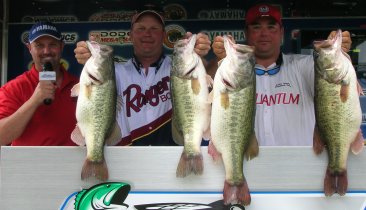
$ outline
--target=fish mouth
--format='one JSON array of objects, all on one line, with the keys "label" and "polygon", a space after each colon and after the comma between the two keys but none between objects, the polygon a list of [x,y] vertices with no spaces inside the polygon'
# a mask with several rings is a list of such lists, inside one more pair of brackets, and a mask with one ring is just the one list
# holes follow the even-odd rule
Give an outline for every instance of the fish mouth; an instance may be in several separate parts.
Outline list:
[{"label": "fish mouth", "polygon": [[228,81],[224,79],[222,79],[222,83],[230,90],[236,89],[235,88],[235,87],[233,83],[231,83]]},{"label": "fish mouth", "polygon": [[191,69],[187,71],[186,76],[190,75],[194,70],[196,67],[196,65],[194,65]]},{"label": "fish mouth", "polygon": [[125,199],[127,198],[128,194],[129,193],[131,188],[130,185],[124,185],[120,187],[110,196],[112,196],[111,203],[111,204],[122,205],[127,205],[125,204],[124,203]]},{"label": "fish mouth", "polygon": [[97,85],[102,84],[102,81],[98,79],[94,76],[92,74],[88,73],[88,77],[93,81],[93,84],[99,84]]}]

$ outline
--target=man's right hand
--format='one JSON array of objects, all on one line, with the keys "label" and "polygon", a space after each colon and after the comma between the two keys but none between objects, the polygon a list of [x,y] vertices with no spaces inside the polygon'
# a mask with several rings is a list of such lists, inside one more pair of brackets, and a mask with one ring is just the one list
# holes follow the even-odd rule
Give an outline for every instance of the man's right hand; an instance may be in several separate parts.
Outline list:
[{"label": "man's right hand", "polygon": [[[214,39],[212,46],[214,54],[217,56],[218,60],[220,60],[226,57],[226,52],[224,46],[224,40],[222,36],[216,36]],[[235,41],[231,35],[228,35],[228,36],[235,44]]]},{"label": "man's right hand", "polygon": [[79,64],[83,64],[83,66],[90,57],[91,57],[91,53],[87,46],[87,43],[84,41],[80,41],[78,42],[77,43],[75,50],[74,48],[75,57],[77,60]]},{"label": "man's right hand", "polygon": [[[91,57],[91,53],[87,46],[87,43],[84,41],[79,41],[77,44],[75,50],[74,48],[75,57],[77,60],[79,64],[83,64],[83,66],[90,57]],[[91,41],[96,41],[94,37],[95,36],[90,36],[89,39]]]}]

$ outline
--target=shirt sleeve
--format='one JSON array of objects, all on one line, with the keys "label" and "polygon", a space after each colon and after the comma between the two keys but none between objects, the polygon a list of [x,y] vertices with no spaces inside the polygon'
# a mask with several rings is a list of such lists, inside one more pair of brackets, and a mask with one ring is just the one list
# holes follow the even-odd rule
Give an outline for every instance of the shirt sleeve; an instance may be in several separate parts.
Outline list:
[{"label": "shirt sleeve", "polygon": [[14,113],[20,106],[23,103],[20,103],[21,97],[20,99],[19,93],[17,96],[16,92],[17,88],[16,87],[11,85],[11,83],[0,88],[0,119],[7,117]]}]

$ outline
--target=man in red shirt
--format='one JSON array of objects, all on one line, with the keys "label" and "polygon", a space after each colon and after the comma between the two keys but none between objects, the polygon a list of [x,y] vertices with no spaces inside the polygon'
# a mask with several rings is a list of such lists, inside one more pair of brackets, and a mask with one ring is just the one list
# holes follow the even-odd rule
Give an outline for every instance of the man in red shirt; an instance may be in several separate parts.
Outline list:
[{"label": "man in red shirt", "polygon": [[[0,88],[0,145],[31,146],[60,146],[75,145],[71,140],[70,135],[76,124],[75,109],[76,111],[76,98],[70,97],[70,91],[73,86],[78,83],[78,78],[67,72],[60,62],[64,44],[60,32],[55,25],[49,22],[40,22],[33,25],[29,33],[29,43],[26,43],[33,60],[32,68],[22,74],[9,82]],[[40,80],[39,76],[46,62],[55,73],[57,78],[53,81],[49,80]],[[47,99],[52,103],[46,103]]]}]

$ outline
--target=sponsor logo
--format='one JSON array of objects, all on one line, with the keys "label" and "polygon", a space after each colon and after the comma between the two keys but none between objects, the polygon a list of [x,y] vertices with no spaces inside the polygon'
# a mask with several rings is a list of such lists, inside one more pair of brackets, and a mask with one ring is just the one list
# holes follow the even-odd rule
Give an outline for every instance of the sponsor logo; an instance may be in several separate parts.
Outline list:
[{"label": "sponsor logo", "polygon": [[91,31],[89,34],[90,37],[91,35],[95,37],[97,42],[98,42],[101,44],[113,45],[117,45],[132,44],[130,38],[130,31],[128,30],[113,31],[109,31],[105,30],[106,31]]},{"label": "sponsor logo", "polygon": [[[200,203],[166,202],[162,203],[158,202],[154,203],[133,205],[133,206],[125,202],[126,198],[135,195],[130,193],[131,187],[129,184],[121,182],[106,182],[98,184],[86,189],[73,193],[66,198],[60,207],[60,210],[98,210],[117,209],[121,210],[134,209],[138,210],[159,209],[170,209],[193,210],[245,210],[244,206],[238,204],[228,205],[224,205],[223,200],[218,200],[214,202],[207,204]],[[150,196],[149,192],[146,196]],[[142,193],[137,193],[140,195]]]},{"label": "sponsor logo", "polygon": [[131,117],[131,111],[138,112],[140,111],[142,107],[148,103],[152,106],[158,106],[161,100],[163,102],[168,100],[171,98],[169,90],[169,84],[170,78],[167,76],[161,79],[161,81],[157,82],[157,84],[151,86],[150,89],[146,90],[143,94],[142,89],[138,84],[133,84],[126,88],[126,89],[123,93],[123,95],[126,99],[126,111],[127,117]]},{"label": "sponsor logo", "polygon": [[89,17],[89,21],[102,21],[107,22],[124,21],[130,21],[132,16],[137,13],[135,12],[137,11],[116,11],[114,12],[102,12],[93,14]]},{"label": "sponsor logo", "polygon": [[203,10],[198,13],[198,19],[211,20],[243,20],[245,17],[245,12],[244,10],[234,9],[224,9],[220,10]]},{"label": "sponsor logo", "polygon": [[164,40],[164,46],[170,49],[173,49],[176,42],[177,41],[185,35],[186,33],[185,29],[182,26],[178,25],[169,25],[165,27],[166,32],[166,36]]},{"label": "sponsor logo", "polygon": [[62,40],[63,40],[65,44],[75,44],[76,42],[79,38],[78,33],[74,32],[65,32],[61,33]]},{"label": "sponsor logo", "polygon": [[[75,44],[77,41],[79,37],[77,33],[75,32],[63,32],[65,33],[61,33],[62,40],[63,40],[65,44]],[[29,41],[29,33],[28,31],[21,33],[21,41],[23,44],[27,44]]]},{"label": "sponsor logo", "polygon": [[259,12],[264,13],[265,13],[269,12],[269,8],[267,6],[263,6],[259,8]]},{"label": "sponsor logo", "polygon": [[65,16],[25,16],[22,18],[22,22],[26,22],[33,23],[42,21],[57,22],[77,22],[78,20],[76,16],[67,15]]},{"label": "sponsor logo", "polygon": [[52,71],[41,71],[43,72],[39,72],[39,80],[42,81],[56,81],[56,72]]},{"label": "sponsor logo", "polygon": [[236,42],[240,43],[245,42],[246,38],[245,39],[245,34],[243,30],[219,30],[217,31],[204,31],[209,37],[210,40],[213,40],[216,36],[231,35],[234,39]]},{"label": "sponsor logo", "polygon": [[[88,189],[85,189],[73,194],[68,197],[59,210],[89,210],[118,209],[122,210],[124,209],[128,209],[129,205],[125,204],[124,202],[131,188],[129,184],[121,182],[108,182],[104,183],[101,183],[93,186]],[[73,206],[70,201],[74,197],[74,202]]]},{"label": "sponsor logo", "polygon": [[256,104],[258,104],[268,106],[273,106],[277,104],[294,104],[298,105],[299,104],[300,96],[299,94],[289,93],[278,93],[271,95],[270,95],[258,93],[256,95]]},{"label": "sponsor logo", "polygon": [[171,4],[167,5],[163,8],[164,12],[164,16],[166,20],[172,20],[187,19],[187,13],[185,9],[182,5],[178,4]]}]

